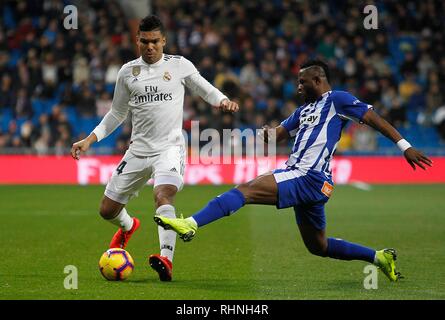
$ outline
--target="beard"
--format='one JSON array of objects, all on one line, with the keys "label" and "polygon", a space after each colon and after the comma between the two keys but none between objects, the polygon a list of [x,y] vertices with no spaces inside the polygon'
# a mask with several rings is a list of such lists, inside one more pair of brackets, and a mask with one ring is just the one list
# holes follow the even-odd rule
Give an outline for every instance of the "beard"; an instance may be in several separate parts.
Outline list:
[{"label": "beard", "polygon": [[300,101],[304,101],[304,103],[309,103],[313,102],[317,100],[318,96],[317,92],[312,88],[305,88],[305,93],[297,93],[297,100]]},{"label": "beard", "polygon": [[295,95],[295,101],[298,106],[302,105],[306,103],[306,99],[304,94],[299,92],[298,91]]}]

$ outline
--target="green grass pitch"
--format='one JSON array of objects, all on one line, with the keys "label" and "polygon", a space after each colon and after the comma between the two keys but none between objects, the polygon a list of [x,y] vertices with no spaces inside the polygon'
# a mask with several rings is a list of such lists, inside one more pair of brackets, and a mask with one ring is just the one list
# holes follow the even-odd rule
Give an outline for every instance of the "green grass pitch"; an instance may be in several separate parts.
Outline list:
[{"label": "green grass pitch", "polygon": [[[99,218],[97,211],[104,186],[0,186],[0,299],[189,299],[194,300],[283,299],[445,299],[445,185],[373,186],[369,192],[349,186],[338,186],[327,206],[328,235],[363,244],[374,248],[395,247],[398,251],[398,269],[407,277],[398,283],[391,283],[380,272],[377,290],[365,290],[363,284],[365,263],[360,261],[341,261],[313,256],[307,252],[299,235],[292,209],[278,211],[270,206],[247,206],[234,215],[200,229],[192,242],[184,243],[178,238],[174,263],[173,281],[169,283],[159,282],[157,274],[147,266],[147,255],[158,252],[158,238],[153,217],[152,187],[147,187],[128,206],[128,211],[141,219],[141,227],[130,242],[127,248],[135,260],[136,267],[129,280],[122,282],[110,282],[103,279],[96,264],[117,228]],[[230,188],[227,186],[187,186],[177,196],[176,207],[186,216],[199,209],[215,196]],[[78,271],[78,290],[66,290],[63,285],[65,277],[64,269],[65,265],[75,265]]]}]

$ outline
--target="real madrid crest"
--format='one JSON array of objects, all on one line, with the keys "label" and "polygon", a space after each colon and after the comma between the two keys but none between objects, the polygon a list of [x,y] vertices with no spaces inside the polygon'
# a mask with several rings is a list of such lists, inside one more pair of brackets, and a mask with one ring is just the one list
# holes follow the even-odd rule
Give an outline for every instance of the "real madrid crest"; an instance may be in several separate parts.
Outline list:
[{"label": "real madrid crest", "polygon": [[164,74],[163,79],[166,81],[170,81],[172,77],[171,77],[170,73],[166,71]]},{"label": "real madrid crest", "polygon": [[139,66],[135,66],[132,68],[132,72],[133,76],[137,77],[140,73],[141,71],[141,67]]}]

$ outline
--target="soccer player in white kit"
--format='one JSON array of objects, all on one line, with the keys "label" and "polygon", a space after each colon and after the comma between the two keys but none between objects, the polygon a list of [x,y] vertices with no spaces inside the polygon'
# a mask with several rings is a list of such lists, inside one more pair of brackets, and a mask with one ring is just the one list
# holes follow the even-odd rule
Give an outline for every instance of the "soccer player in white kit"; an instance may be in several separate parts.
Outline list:
[{"label": "soccer player in white kit", "polygon": [[[137,36],[137,43],[141,56],[137,59],[124,64],[118,73],[111,110],[104,117],[98,126],[84,139],[73,144],[70,155],[78,161],[81,152],[87,151],[94,142],[102,140],[117,128],[126,118],[131,110],[132,132],[130,146],[108,183],[100,207],[100,214],[103,218],[120,227],[112,239],[109,248],[125,248],[131,236],[139,227],[140,223],[138,219],[130,216],[125,207],[128,201],[137,194],[150,178],[154,179],[154,194],[156,214],[170,218],[175,218],[174,197],[183,187],[184,164],[186,155],[184,138],[182,132],[184,92],[185,86],[203,98],[206,102],[228,112],[236,112],[239,108],[237,103],[230,100],[201,76],[193,64],[184,57],[164,54],[163,50],[166,43],[165,31],[162,23],[158,17],[151,15],[141,20]],[[176,239],[176,232],[158,227],[160,246],[160,254],[152,254],[149,258],[149,265],[158,272],[161,281],[170,281],[172,277],[172,263]]]}]

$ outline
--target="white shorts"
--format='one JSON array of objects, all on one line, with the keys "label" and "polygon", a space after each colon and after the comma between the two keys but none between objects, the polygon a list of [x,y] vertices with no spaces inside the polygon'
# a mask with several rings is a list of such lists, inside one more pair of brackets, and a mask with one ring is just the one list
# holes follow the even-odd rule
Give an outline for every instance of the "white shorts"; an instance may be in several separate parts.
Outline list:
[{"label": "white shorts", "polygon": [[154,178],[154,187],[164,184],[168,184],[176,186],[179,192],[183,186],[183,180],[185,165],[185,148],[182,146],[172,146],[165,151],[155,156],[149,157],[142,157],[136,156],[128,150],[127,151],[112,176],[105,189],[105,194],[108,198],[125,205],[130,199],[138,195],[139,190],[145,185],[150,178]]}]

